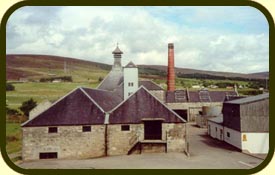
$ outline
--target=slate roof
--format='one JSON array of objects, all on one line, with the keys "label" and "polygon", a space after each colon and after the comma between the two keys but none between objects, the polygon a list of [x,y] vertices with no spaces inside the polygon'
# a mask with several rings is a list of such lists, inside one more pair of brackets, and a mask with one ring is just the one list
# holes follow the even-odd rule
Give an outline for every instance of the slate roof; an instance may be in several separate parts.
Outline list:
[{"label": "slate roof", "polygon": [[[227,96],[235,96],[237,95],[235,91],[209,91],[205,90],[201,91],[191,91],[181,90],[177,90],[173,92],[167,92],[166,95],[166,102],[168,103],[172,103],[191,102],[223,102],[225,101]],[[186,92],[186,101],[184,100],[177,100],[176,97],[176,93],[178,93],[178,91],[182,91],[182,93]]]},{"label": "slate roof", "polygon": [[23,127],[36,126],[52,126],[73,125],[83,125],[100,124],[104,124],[105,115],[103,109],[94,102],[89,98],[81,88],[78,88],[62,98],[56,102],[47,110],[43,112],[34,118],[22,124]]},{"label": "slate roof", "polygon": [[117,45],[116,49],[111,53],[114,54],[123,54],[123,53],[119,48]]},{"label": "slate roof", "polygon": [[137,68],[137,66],[131,61],[124,67],[127,68]]},{"label": "slate roof", "polygon": [[210,118],[207,120],[214,122],[215,123],[222,124],[223,122],[223,116],[217,116],[219,117]]},{"label": "slate roof", "polygon": [[125,101],[112,110],[109,117],[109,123],[114,124],[140,123],[145,119],[158,119],[160,118],[164,120],[163,122],[166,123],[179,123],[186,122],[186,121],[173,111],[171,110],[152,95],[150,94],[148,90],[142,86],[139,89]]},{"label": "slate roof", "polygon": [[110,72],[98,86],[97,89],[112,91],[116,89],[123,81],[123,74],[122,70],[111,70]]},{"label": "slate roof", "polygon": [[104,111],[109,111],[113,109],[116,106],[123,101],[123,100],[122,96],[119,96],[119,94],[111,91],[105,91],[96,89],[84,88],[83,89]]},{"label": "slate roof", "polygon": [[162,88],[153,82],[151,81],[145,80],[141,80],[143,81],[139,81],[139,87],[142,86],[144,86],[146,89],[151,90],[164,90]]},{"label": "slate roof", "polygon": [[269,99],[269,93],[264,93],[266,94],[255,95],[257,96],[251,96],[244,98],[237,99],[235,100],[227,101],[224,103],[235,104],[243,104],[253,102],[262,100],[267,99]]},{"label": "slate roof", "polygon": [[169,103],[181,103],[188,102],[188,100],[187,91],[185,90],[177,90],[173,92],[169,91],[166,92],[166,102]]}]

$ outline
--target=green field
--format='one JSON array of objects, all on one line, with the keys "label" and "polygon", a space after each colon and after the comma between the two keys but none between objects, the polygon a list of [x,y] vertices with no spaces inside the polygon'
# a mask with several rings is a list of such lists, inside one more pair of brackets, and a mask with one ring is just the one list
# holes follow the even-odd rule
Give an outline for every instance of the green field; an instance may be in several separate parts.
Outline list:
[{"label": "green field", "polygon": [[16,83],[12,84],[15,86],[15,91],[7,91],[6,94],[6,102],[10,108],[17,109],[22,103],[22,102],[32,98],[39,103],[40,102],[44,100],[47,100],[54,101],[58,99],[77,87],[88,87],[92,88],[96,87],[98,83],[72,83],[68,82],[52,83],[26,82],[28,83]]},{"label": "green field", "polygon": [[22,139],[20,123],[11,123],[7,122],[6,125],[6,139],[7,143],[6,146],[6,150],[8,154],[17,152],[21,151],[22,143],[21,137]]}]

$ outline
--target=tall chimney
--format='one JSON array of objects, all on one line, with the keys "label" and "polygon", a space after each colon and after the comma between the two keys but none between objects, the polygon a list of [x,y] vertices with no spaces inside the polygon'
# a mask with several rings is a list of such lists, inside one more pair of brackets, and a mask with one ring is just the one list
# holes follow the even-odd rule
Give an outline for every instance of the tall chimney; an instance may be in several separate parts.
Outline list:
[{"label": "tall chimney", "polygon": [[174,44],[172,43],[168,43],[168,66],[167,83],[167,90],[170,91],[174,91],[175,89],[175,78],[174,61]]}]

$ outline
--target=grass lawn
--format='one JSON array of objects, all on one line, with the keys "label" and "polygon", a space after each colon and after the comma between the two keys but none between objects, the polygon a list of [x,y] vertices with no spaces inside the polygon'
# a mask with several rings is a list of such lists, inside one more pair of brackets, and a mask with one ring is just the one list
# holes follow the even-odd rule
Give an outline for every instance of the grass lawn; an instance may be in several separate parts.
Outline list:
[{"label": "grass lawn", "polygon": [[7,140],[6,149],[7,153],[9,154],[21,151],[22,144],[22,140],[21,128],[20,123],[11,123],[7,122],[6,125],[6,142]]},{"label": "grass lawn", "polygon": [[87,87],[94,88],[99,84],[97,83],[77,83],[73,82],[71,83],[69,82],[51,83],[27,82],[29,83],[16,83],[12,84],[15,86],[15,91],[7,91],[6,94],[6,101],[9,107],[15,109],[16,109],[20,106],[21,106],[22,102],[32,98],[39,103],[44,100],[47,100],[54,101],[58,99],[74,89],[78,87]]}]

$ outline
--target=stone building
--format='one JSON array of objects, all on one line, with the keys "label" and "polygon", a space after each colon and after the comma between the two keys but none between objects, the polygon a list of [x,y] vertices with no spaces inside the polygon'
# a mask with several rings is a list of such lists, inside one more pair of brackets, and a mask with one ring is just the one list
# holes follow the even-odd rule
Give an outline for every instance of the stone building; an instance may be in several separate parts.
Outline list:
[{"label": "stone building", "polygon": [[148,152],[184,152],[186,143],[185,136],[186,131],[185,122],[179,115],[169,108],[160,100],[153,95],[150,91],[160,91],[159,87],[155,83],[144,81],[138,81],[138,68],[131,62],[123,68],[120,62],[122,52],[117,47],[113,53],[115,60],[114,65],[111,71],[102,82],[97,89],[83,88],[82,87],[75,89],[54,103],[46,110],[26,122],[22,126],[23,135],[22,154],[23,160],[29,160],[53,158],[65,159],[76,158],[88,158],[113,155],[119,155]]},{"label": "stone building", "polygon": [[51,158],[59,158],[63,159],[72,158],[87,158],[114,155],[118,155],[147,152],[185,152],[187,143],[186,138],[186,128],[185,124],[187,120],[194,120],[194,116],[200,112],[204,106],[222,105],[223,101],[230,95],[236,95],[235,91],[215,91],[201,90],[197,91],[181,90],[175,90],[174,51],[174,46],[171,42],[168,46],[168,91],[166,91],[152,81],[139,80],[137,67],[132,61],[123,68],[121,62],[123,52],[118,47],[112,52],[114,56],[114,63],[111,71],[102,81],[96,89],[84,88],[78,88],[72,91],[54,103],[46,110],[38,114],[23,124],[22,123],[23,137],[22,154],[23,160],[29,160]]}]

